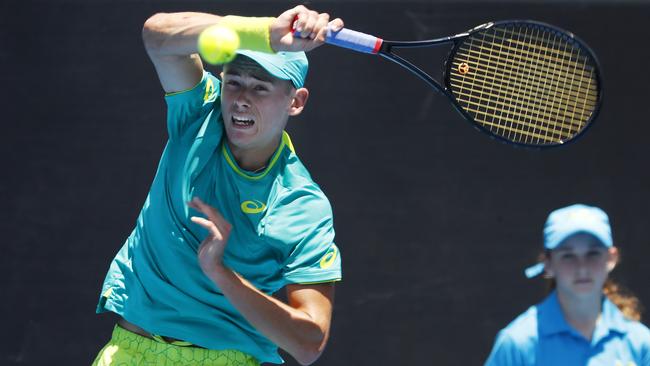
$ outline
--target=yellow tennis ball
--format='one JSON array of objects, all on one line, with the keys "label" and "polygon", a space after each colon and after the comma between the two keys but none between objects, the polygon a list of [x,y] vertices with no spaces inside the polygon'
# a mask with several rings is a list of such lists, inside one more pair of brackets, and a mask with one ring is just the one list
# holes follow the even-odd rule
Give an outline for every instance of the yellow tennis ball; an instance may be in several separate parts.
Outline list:
[{"label": "yellow tennis ball", "polygon": [[224,64],[233,60],[240,43],[238,34],[229,28],[217,25],[205,29],[199,36],[198,41],[198,49],[199,53],[204,60],[211,64]]}]

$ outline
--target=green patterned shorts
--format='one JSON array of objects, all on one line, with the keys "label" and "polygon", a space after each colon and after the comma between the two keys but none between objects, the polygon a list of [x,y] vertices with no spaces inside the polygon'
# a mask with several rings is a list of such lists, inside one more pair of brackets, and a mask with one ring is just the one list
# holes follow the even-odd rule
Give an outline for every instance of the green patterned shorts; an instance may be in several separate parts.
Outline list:
[{"label": "green patterned shorts", "polygon": [[260,366],[259,362],[251,356],[236,350],[211,350],[189,345],[181,345],[166,343],[159,336],[154,339],[150,339],[128,331],[116,325],[113,331],[111,340],[100,351],[92,365],[97,366],[126,366],[137,365],[166,366],[170,365],[177,366],[194,365],[217,366]]}]

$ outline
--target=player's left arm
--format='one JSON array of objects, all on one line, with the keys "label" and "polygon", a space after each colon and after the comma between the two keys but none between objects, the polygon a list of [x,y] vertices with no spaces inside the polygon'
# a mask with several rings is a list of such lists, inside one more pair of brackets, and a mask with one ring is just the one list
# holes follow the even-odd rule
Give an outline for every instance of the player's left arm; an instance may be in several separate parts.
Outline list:
[{"label": "player's left arm", "polygon": [[254,285],[224,265],[222,258],[232,227],[216,209],[195,198],[188,204],[193,208],[205,214],[208,218],[192,217],[192,221],[207,229],[209,234],[199,247],[198,255],[199,263],[203,271],[219,288],[237,310],[259,331],[279,347],[285,350],[302,365],[309,365],[318,359],[324,350],[329,335],[334,297],[334,283],[306,285],[293,284],[287,286],[287,304],[258,290]]},{"label": "player's left arm", "polygon": [[329,336],[334,290],[334,284],[302,285],[287,285],[287,296],[289,304],[284,303],[261,292],[245,279],[225,266],[221,266],[206,274],[221,290],[228,299],[246,319],[259,331],[279,347],[285,350],[302,365],[309,365],[318,359],[324,350]]}]

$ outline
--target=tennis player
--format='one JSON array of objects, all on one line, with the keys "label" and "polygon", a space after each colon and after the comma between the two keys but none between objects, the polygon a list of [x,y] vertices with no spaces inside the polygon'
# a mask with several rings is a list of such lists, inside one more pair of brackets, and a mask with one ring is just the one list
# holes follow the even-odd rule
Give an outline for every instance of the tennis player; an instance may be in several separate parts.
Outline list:
[{"label": "tennis player", "polygon": [[[277,351],[279,346],[304,365],[312,363],[321,355],[328,339],[334,296],[334,282],[341,279],[341,258],[334,240],[333,218],[330,203],[298,158],[290,138],[284,130],[289,117],[301,114],[310,95],[304,85],[309,65],[304,52],[323,44],[328,23],[335,31],[344,25],[340,18],[330,22],[329,16],[298,5],[275,18],[255,18],[194,13],[155,14],[144,23],[143,40],[166,95],[168,140],[152,184],[134,229],[110,265],[96,312],[114,312],[120,316],[111,339],[97,356],[94,365],[254,365],[283,362]],[[207,28],[217,25],[229,27],[239,34],[242,48],[234,61],[224,66],[220,79],[205,71],[197,51],[197,38]],[[286,287],[287,304],[271,295]],[[298,35],[291,34],[294,25]]]},{"label": "tennis player", "polygon": [[640,322],[639,303],[635,297],[621,293],[618,286],[607,277],[617,264],[619,253],[613,242],[608,215],[600,208],[578,204],[553,211],[548,217],[544,229],[544,257],[542,262],[526,270],[526,275],[530,278],[544,273],[549,280],[552,291],[544,301],[528,309],[499,333],[486,365],[491,366],[529,365],[546,366],[593,366],[600,365],[623,366],[650,366],[650,330]]}]

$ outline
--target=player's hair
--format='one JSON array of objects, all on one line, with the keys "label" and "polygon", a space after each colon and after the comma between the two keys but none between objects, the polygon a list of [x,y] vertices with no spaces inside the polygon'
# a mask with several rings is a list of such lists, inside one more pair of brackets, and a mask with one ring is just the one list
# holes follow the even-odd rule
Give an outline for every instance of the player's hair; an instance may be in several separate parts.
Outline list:
[{"label": "player's hair", "polygon": [[[612,303],[616,305],[626,318],[636,321],[640,321],[643,310],[643,306],[636,296],[626,288],[610,278],[608,278],[603,285],[603,292]],[[546,284],[546,290],[547,294],[553,291],[556,287],[556,279],[544,277]],[[541,262],[550,256],[550,251],[547,251],[540,254],[539,258]],[[619,256],[619,263],[620,261],[620,254]]]}]

